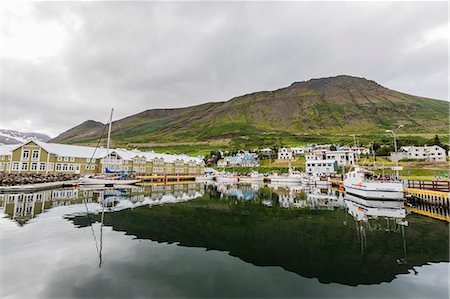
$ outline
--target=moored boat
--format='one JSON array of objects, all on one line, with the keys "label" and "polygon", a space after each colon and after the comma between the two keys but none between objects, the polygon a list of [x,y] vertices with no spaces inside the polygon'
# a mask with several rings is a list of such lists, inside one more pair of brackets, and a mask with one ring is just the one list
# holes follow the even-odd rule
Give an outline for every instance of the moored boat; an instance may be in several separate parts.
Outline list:
[{"label": "moored boat", "polygon": [[203,175],[199,176],[196,176],[195,179],[196,182],[212,182],[214,180],[214,176],[212,175]]},{"label": "moored boat", "polygon": [[346,193],[368,199],[379,200],[388,200],[401,201],[404,199],[403,190],[403,186],[400,181],[384,180],[375,179],[373,172],[364,169],[360,167],[354,167],[356,168],[345,175],[344,184]]},{"label": "moored boat", "polygon": [[215,178],[216,182],[221,183],[236,183],[238,182],[238,178],[235,174],[225,173],[221,173],[215,176]]},{"label": "moored boat", "polygon": [[264,175],[262,174],[258,174],[260,173],[256,171],[252,171],[248,176],[240,176],[239,179],[240,182],[263,182],[264,180]]},{"label": "moored boat", "polygon": [[109,186],[126,185],[130,185],[135,184],[141,181],[142,180],[136,179],[130,179],[118,177],[102,176],[85,176],[80,178],[77,182],[81,185],[90,185]]}]

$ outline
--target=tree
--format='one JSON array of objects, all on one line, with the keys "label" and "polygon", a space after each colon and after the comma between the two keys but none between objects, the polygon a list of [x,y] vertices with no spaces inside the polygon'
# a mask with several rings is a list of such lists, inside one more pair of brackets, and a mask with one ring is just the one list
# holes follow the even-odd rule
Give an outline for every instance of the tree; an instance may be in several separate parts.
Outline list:
[{"label": "tree", "polygon": [[442,144],[442,143],[439,138],[438,135],[434,135],[436,136],[432,139],[431,144],[432,145],[436,145],[441,146]]}]

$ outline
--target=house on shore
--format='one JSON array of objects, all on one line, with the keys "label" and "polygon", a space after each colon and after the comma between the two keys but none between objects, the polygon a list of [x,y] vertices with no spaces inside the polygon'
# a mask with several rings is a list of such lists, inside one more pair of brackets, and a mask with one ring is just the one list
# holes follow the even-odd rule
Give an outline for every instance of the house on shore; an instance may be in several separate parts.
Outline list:
[{"label": "house on shore", "polygon": [[336,174],[338,170],[338,164],[336,160],[310,160],[306,162],[305,172],[308,174],[316,174],[322,176],[328,176],[334,174]]},{"label": "house on shore", "polygon": [[107,168],[114,171],[134,172],[139,174],[172,175],[203,174],[204,170],[204,160],[184,155],[177,155],[159,154],[152,151],[146,152],[142,152],[138,150],[116,149],[110,149],[108,153],[105,148],[97,148],[91,147],[51,143],[47,143],[35,140],[31,140],[18,145],[10,146],[0,145],[0,172],[9,173],[46,174],[60,173],[73,174],[94,174],[105,173]]},{"label": "house on shore", "polygon": [[[420,146],[422,147],[414,146],[407,146],[401,147],[399,151],[397,152],[397,156],[398,160],[406,159],[423,160],[431,162],[446,162],[446,154],[445,150],[441,147],[437,145],[432,146]],[[390,161],[396,161],[396,156],[394,152],[390,152]]]}]

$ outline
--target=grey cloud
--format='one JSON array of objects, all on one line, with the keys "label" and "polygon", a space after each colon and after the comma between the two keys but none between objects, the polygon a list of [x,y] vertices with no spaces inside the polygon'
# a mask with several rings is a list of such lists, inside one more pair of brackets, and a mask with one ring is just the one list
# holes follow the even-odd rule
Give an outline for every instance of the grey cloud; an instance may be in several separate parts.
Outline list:
[{"label": "grey cloud", "polygon": [[4,58],[4,108],[7,112],[2,124],[6,127],[18,126],[23,117],[23,109],[32,108],[27,116],[35,129],[55,135],[89,118],[104,121],[111,106],[117,109],[117,118],[152,108],[177,107],[227,99],[253,91],[276,89],[298,81],[319,77],[343,74],[362,76],[376,81],[389,88],[417,95],[443,99],[447,99],[447,40],[426,41],[427,32],[447,24],[447,4],[442,2],[412,3],[364,3],[342,2],[337,3],[283,2],[182,2],[115,2],[95,3],[35,3],[32,17],[40,23],[56,22],[65,29],[67,36],[62,51],[38,64]]}]

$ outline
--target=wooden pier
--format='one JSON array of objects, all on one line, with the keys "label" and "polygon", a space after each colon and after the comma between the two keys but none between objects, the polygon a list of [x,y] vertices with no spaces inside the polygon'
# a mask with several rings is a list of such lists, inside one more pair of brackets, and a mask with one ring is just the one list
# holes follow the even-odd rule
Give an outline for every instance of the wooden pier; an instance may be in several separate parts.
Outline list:
[{"label": "wooden pier", "polygon": [[408,188],[415,189],[420,189],[437,191],[446,192],[450,192],[450,181],[444,180],[446,181],[440,180],[431,181],[415,180],[408,180]]},{"label": "wooden pier", "polygon": [[50,182],[42,183],[30,184],[22,185],[4,186],[0,186],[0,193],[16,193],[36,191],[46,190],[60,188],[68,186],[66,187],[78,186],[77,181],[71,181],[64,181]]},{"label": "wooden pier", "polygon": [[342,180],[333,178],[334,179],[331,179],[329,180],[332,185],[334,186],[338,186],[343,184],[343,181]]},{"label": "wooden pier", "polygon": [[436,205],[440,205],[444,206],[448,208],[449,206],[449,192],[445,192],[429,190],[422,189],[404,188],[404,190],[405,194],[410,196],[411,197],[417,198],[427,203]]}]

